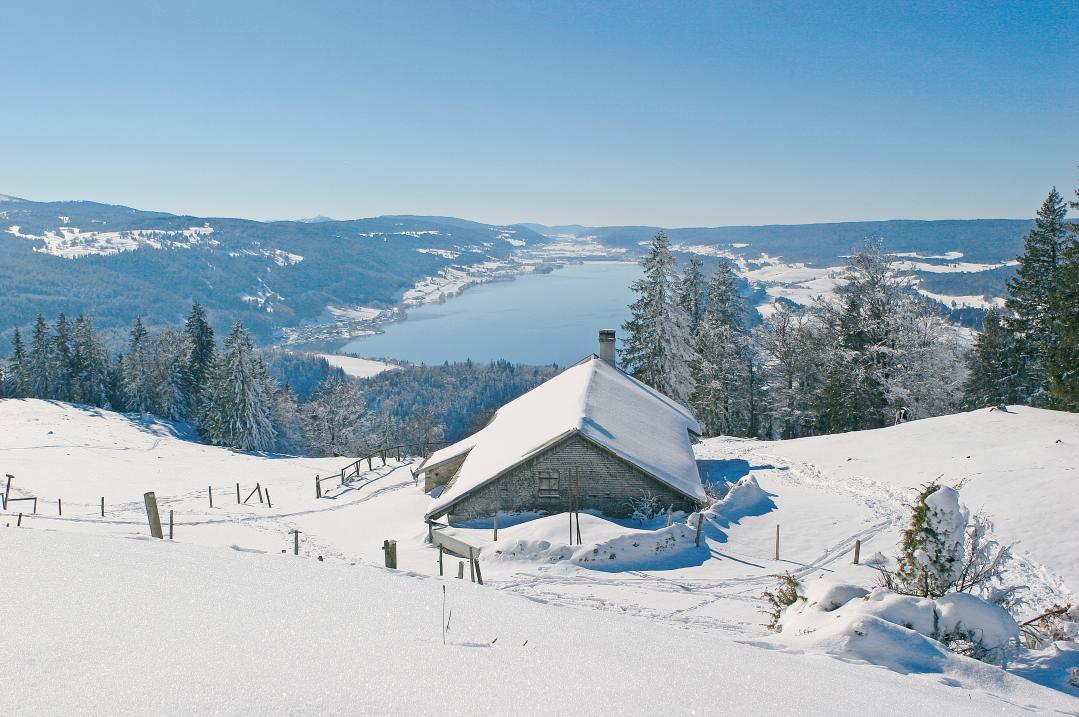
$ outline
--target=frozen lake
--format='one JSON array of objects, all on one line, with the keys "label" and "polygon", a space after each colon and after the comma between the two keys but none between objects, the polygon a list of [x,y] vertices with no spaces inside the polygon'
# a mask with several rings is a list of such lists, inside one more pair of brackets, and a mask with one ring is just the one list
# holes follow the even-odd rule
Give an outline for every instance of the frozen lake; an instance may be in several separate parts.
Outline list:
[{"label": "frozen lake", "polygon": [[474,286],[442,303],[424,305],[408,309],[408,320],[383,326],[385,333],[353,340],[340,350],[368,357],[392,358],[431,364],[470,359],[481,363],[502,358],[515,363],[568,365],[597,350],[597,330],[610,328],[620,331],[628,316],[628,306],[634,299],[628,285],[642,274],[637,263],[601,261],[567,265],[548,274],[524,274],[511,281],[500,281]]}]

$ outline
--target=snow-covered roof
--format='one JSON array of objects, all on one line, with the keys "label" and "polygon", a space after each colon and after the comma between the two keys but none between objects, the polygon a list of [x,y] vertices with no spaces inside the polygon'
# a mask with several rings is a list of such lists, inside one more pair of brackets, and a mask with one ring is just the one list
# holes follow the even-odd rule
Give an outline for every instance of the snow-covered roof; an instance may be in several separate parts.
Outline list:
[{"label": "snow-covered roof", "polygon": [[427,516],[444,513],[450,505],[565,436],[578,433],[677,491],[695,499],[705,499],[690,440],[690,433],[700,435],[701,427],[688,409],[594,356],[586,359],[500,408],[485,428],[460,442],[439,450],[424,462],[424,468],[468,452],[453,483],[433,501]]}]

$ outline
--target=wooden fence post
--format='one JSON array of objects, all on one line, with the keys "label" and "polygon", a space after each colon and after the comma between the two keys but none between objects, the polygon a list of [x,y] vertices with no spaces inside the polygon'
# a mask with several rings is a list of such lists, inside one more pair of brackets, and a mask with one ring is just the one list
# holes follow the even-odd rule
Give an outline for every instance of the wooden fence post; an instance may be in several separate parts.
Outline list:
[{"label": "wooden fence post", "polygon": [[174,535],[174,513],[173,509],[170,509],[169,514],[169,539],[172,540]]},{"label": "wooden fence post", "polygon": [[6,484],[5,491],[3,497],[3,509],[7,511],[7,501],[10,494],[10,488],[11,482],[14,476],[10,474],[6,474]]},{"label": "wooden fence post", "polygon": [[857,565],[860,564],[860,554],[861,542],[860,538],[855,540],[854,551],[853,564]]},{"label": "wooden fence post", "polygon": [[159,539],[163,538],[162,528],[155,494],[154,492],[148,492],[144,494],[144,502],[149,524],[151,536]]},{"label": "wooden fence post", "polygon": [[496,541],[498,540],[498,512],[494,513],[493,524],[493,540]]},{"label": "wooden fence post", "polygon": [[213,506],[212,485],[208,486],[209,506],[211,509]]},{"label": "wooden fence post", "polygon": [[260,482],[256,484],[256,489],[260,502],[260,503],[264,503],[263,497],[263,493],[262,491]]},{"label": "wooden fence post", "polygon": [[36,516],[37,510],[37,497],[33,497],[33,514],[35,514]]},{"label": "wooden fence post", "polygon": [[701,536],[703,524],[704,520],[703,511],[698,513],[698,522],[696,528],[696,532],[695,543],[696,547],[700,547]]},{"label": "wooden fence post", "polygon": [[265,490],[265,495],[266,501],[268,508],[272,508],[272,503],[270,497],[270,495],[268,489]]},{"label": "wooden fence post", "polygon": [[397,565],[396,540],[384,540],[383,547],[385,558],[385,567],[391,569],[396,569]]},{"label": "wooden fence post", "polygon": [[458,579],[462,579],[463,581],[464,573],[464,561],[459,561]]},{"label": "wooden fence post", "polygon": [[58,498],[58,515],[62,516],[62,499]]},{"label": "wooden fence post", "polygon": [[478,556],[473,559],[475,568],[476,578],[479,585],[483,585],[483,581]]},{"label": "wooden fence post", "polygon": [[17,527],[21,527],[22,516],[23,516],[22,512],[18,513]]},{"label": "wooden fence post", "polygon": [[240,484],[236,482],[236,494],[237,504],[241,504]]},{"label": "wooden fence post", "polygon": [[100,511],[101,517],[104,517],[104,511],[105,501],[104,497],[101,497],[100,506]]},{"label": "wooden fence post", "polygon": [[439,545],[439,573],[440,577],[444,576],[444,546]]},{"label": "wooden fence post", "polygon": [[320,476],[316,475],[315,483],[316,491],[316,498],[318,499],[322,498],[321,486],[320,481]]},{"label": "wooden fence post", "polygon": [[775,560],[779,561],[780,557],[780,527],[777,523],[775,537]]},{"label": "wooden fence post", "polygon": [[368,455],[367,459],[368,469],[369,473],[372,469],[373,471],[372,464],[372,457]]},{"label": "wooden fence post", "polygon": [[475,564],[473,556],[473,550],[470,546],[469,551],[469,559],[470,579],[472,583],[476,582],[475,571]]}]

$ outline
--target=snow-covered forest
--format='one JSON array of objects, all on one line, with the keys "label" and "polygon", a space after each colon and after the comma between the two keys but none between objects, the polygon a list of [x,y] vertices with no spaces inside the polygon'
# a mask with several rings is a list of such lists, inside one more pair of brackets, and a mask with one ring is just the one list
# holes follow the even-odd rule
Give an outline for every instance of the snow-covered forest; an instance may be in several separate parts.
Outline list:
[{"label": "snow-covered forest", "polygon": [[0,397],[47,399],[151,415],[192,425],[205,442],[237,449],[323,456],[359,455],[390,445],[424,446],[461,438],[477,429],[496,408],[553,375],[554,368],[516,366],[504,362],[409,366],[367,379],[352,378],[317,356],[278,349],[259,349],[243,324],[238,321],[219,347],[203,306],[194,304],[184,325],[153,334],[137,319],[123,351],[111,356],[89,317],[82,314],[73,321],[61,314],[51,326],[40,314],[28,338],[16,328],[9,358],[0,364]]},{"label": "snow-covered forest", "polygon": [[1038,212],[1003,311],[990,310],[983,331],[972,342],[967,331],[949,323],[939,306],[919,295],[895,270],[883,239],[871,238],[850,256],[834,295],[819,297],[811,308],[782,304],[763,324],[752,328],[746,318],[748,309],[737,291],[734,269],[726,262],[706,278],[696,257],[680,270],[665,232],[657,234],[643,263],[644,277],[632,285],[637,295],[621,356],[625,368],[639,379],[692,406],[710,435],[786,438],[868,429],[990,405],[1019,404],[1077,411],[1079,403],[1079,225],[1067,223],[1065,201],[1054,188]]}]

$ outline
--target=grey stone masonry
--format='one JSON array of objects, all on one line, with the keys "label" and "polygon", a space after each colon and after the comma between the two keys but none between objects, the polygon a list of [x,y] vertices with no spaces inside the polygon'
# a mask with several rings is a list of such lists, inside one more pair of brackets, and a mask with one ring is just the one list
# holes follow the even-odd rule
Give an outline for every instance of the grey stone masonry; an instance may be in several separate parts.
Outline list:
[{"label": "grey stone masonry", "polygon": [[690,511],[697,508],[694,500],[674,490],[635,467],[577,434],[573,434],[562,439],[488,484],[477,489],[450,507],[449,521],[453,522],[491,516],[497,511],[561,513],[571,509],[573,496],[576,490],[580,509],[594,509],[613,517],[625,517],[633,513],[629,501],[647,491],[658,497],[661,507]]}]

